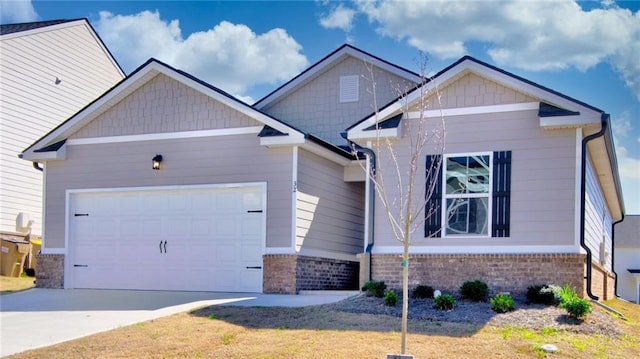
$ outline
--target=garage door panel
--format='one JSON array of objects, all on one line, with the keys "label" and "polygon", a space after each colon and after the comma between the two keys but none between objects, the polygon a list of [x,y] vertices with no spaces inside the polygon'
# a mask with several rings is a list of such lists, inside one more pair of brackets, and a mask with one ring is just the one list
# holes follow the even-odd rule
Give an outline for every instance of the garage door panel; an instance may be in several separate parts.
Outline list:
[{"label": "garage door panel", "polygon": [[[168,190],[154,190],[130,192],[75,193],[70,203],[71,212],[82,210],[90,215],[81,217],[71,217],[70,241],[72,261],[88,267],[71,267],[74,287],[81,288],[163,289],[173,290],[236,291],[260,292],[262,288],[262,240],[264,228],[263,213],[257,212],[247,214],[247,210],[262,210],[262,187],[240,187],[236,188],[207,188]],[[247,270],[247,265],[255,269]]]}]

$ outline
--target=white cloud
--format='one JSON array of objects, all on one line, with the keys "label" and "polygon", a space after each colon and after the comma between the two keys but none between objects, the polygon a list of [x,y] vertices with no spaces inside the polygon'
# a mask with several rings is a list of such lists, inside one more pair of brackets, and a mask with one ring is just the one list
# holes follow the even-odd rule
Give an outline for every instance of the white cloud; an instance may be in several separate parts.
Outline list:
[{"label": "white cloud", "polygon": [[629,133],[633,131],[634,127],[632,126],[631,119],[631,115],[628,110],[623,112],[618,116],[612,119],[612,126],[613,134],[616,140],[628,137]]},{"label": "white cloud", "polygon": [[629,88],[640,98],[640,11],[633,13],[629,10],[620,8],[610,1],[604,3],[604,7],[585,11],[574,0],[544,1],[460,1],[452,2],[440,0],[424,1],[401,1],[381,0],[358,2],[358,9],[367,15],[371,23],[377,24],[379,33],[400,40],[405,40],[411,45],[432,55],[442,58],[455,58],[465,55],[470,42],[480,42],[488,45],[487,52],[498,66],[508,65],[528,70],[558,70],[574,67],[580,70],[585,70],[607,60],[619,72]]},{"label": "white cloud", "polygon": [[357,12],[353,9],[343,6],[343,4],[339,4],[339,5],[331,9],[329,14],[320,18],[320,25],[324,27],[324,28],[333,29],[335,28],[340,29],[346,32],[350,31],[353,25],[353,19]]},{"label": "white cloud", "polygon": [[144,11],[134,15],[117,15],[107,12],[101,12],[96,28],[101,37],[125,71],[130,71],[152,57],[191,74],[250,103],[251,99],[243,95],[253,85],[287,80],[296,75],[309,64],[306,58],[301,52],[302,48],[285,30],[277,28],[262,34],[256,34],[247,26],[223,21],[206,31],[192,33],[187,38],[183,38],[178,20],[166,21],[161,19],[159,12]]},{"label": "white cloud", "polygon": [[15,23],[32,22],[38,20],[38,16],[30,0],[0,0],[0,23]]}]

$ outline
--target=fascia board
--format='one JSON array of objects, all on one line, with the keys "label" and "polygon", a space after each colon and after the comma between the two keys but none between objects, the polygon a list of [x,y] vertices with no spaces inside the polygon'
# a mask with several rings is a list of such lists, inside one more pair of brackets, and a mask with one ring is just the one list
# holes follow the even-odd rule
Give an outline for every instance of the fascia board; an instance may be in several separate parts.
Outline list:
[{"label": "fascia board", "polygon": [[25,160],[31,161],[42,162],[53,160],[66,160],[66,150],[67,146],[66,143],[56,151],[40,152],[31,151],[23,153],[21,158]]},{"label": "fascia board", "polygon": [[304,144],[306,140],[305,140],[304,136],[300,137],[296,136],[275,136],[271,137],[260,137],[260,145],[270,148],[281,147],[289,146],[300,145]]},{"label": "fascia board", "polygon": [[540,117],[539,119],[540,127],[546,129],[572,128],[598,124],[600,123],[600,117],[592,116],[554,116],[550,117]]},{"label": "fascia board", "polygon": [[352,160],[351,160],[329,150],[307,139],[301,147],[303,149],[320,156],[326,159],[341,165],[344,166],[351,164]]},{"label": "fascia board", "polygon": [[375,130],[363,131],[356,132],[349,136],[349,140],[365,140],[379,138],[400,138],[401,136],[400,125],[396,128]]}]

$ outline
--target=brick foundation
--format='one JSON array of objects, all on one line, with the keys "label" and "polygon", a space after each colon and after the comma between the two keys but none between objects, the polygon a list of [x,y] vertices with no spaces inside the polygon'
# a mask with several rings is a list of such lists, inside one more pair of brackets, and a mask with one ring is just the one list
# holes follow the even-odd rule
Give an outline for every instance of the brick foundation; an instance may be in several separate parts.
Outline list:
[{"label": "brick foundation", "polygon": [[60,254],[38,254],[36,257],[38,262],[36,273],[36,287],[41,288],[64,288],[64,255]]},{"label": "brick foundation", "polygon": [[[463,255],[436,254],[432,255],[411,255],[409,262],[409,282],[411,287],[420,284],[429,285],[444,292],[456,293],[464,281],[478,279],[487,283],[492,294],[500,292],[508,292],[517,296],[525,295],[528,286],[538,284],[554,284],[563,285],[568,284],[576,288],[579,294],[584,286],[584,270],[585,256],[580,254],[477,254]],[[400,289],[402,284],[401,275],[401,255],[372,255],[372,280],[383,280],[389,288]]]},{"label": "brick foundation", "polygon": [[353,290],[358,288],[359,263],[354,261],[341,260],[295,255],[264,255],[263,260],[263,292],[268,293],[296,294],[301,290]]},{"label": "brick foundation", "polygon": [[[600,301],[613,299],[615,296],[615,277],[612,273],[607,271],[602,267],[598,264],[594,263],[592,265],[592,274],[591,291],[593,295],[598,296]],[[586,287],[586,279],[585,281],[585,289]],[[587,296],[585,292],[585,297]]]}]

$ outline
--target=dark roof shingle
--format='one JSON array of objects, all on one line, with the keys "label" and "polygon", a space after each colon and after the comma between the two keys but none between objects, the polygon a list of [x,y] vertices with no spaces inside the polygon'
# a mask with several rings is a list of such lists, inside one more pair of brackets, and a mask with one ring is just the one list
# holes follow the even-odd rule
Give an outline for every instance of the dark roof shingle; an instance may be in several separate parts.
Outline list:
[{"label": "dark roof shingle", "polygon": [[79,19],[68,20],[61,19],[57,20],[53,20],[34,22],[22,23],[8,24],[4,24],[0,25],[0,35],[4,35],[14,33],[31,30],[39,28],[45,27],[78,20]]}]

